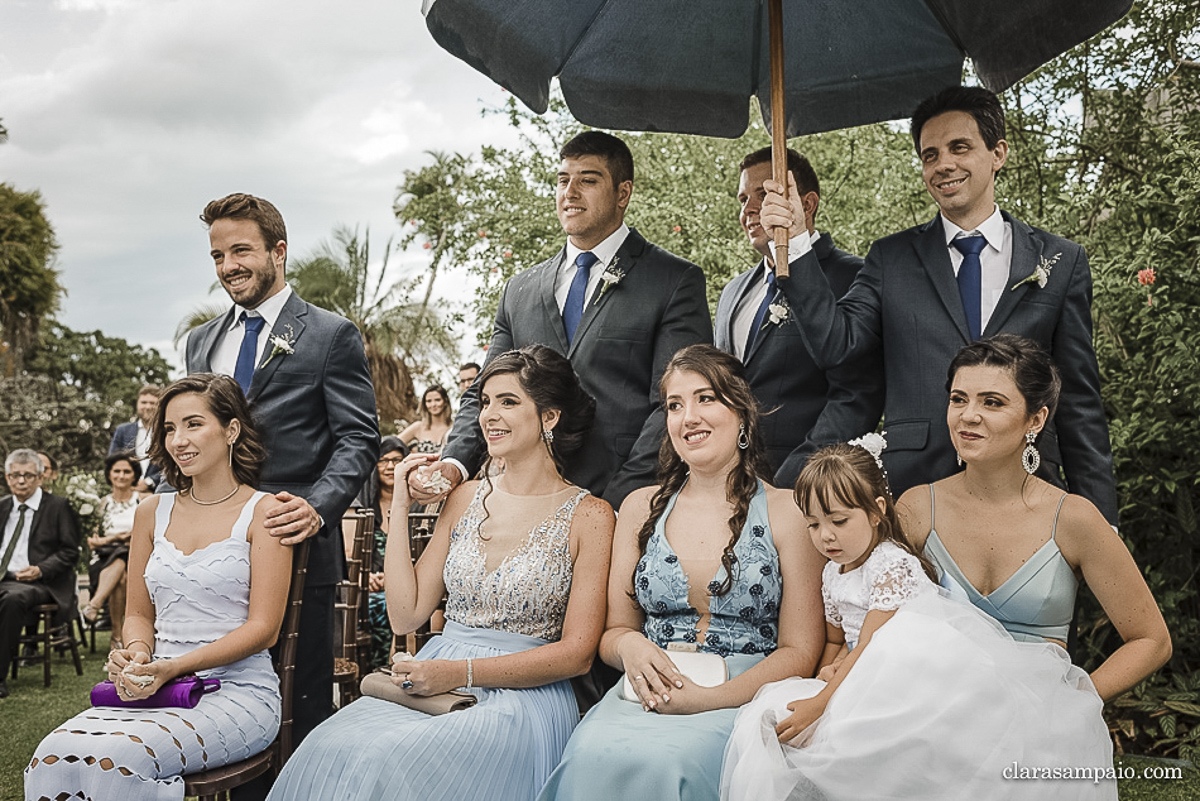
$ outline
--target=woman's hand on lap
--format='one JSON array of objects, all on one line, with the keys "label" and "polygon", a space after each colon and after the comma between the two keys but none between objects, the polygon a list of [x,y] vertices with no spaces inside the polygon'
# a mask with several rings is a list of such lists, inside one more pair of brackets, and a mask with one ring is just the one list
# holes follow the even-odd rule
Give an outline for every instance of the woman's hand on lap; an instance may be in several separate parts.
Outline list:
[{"label": "woman's hand on lap", "polygon": [[[133,700],[138,700],[149,697],[159,690],[166,683],[176,677],[177,673],[175,669],[174,660],[166,659],[150,662],[134,661],[121,673],[125,678],[124,684],[127,691],[126,697]],[[131,676],[150,676],[154,681],[143,686],[129,678]],[[144,654],[138,653],[138,657],[149,658]]]},{"label": "woman's hand on lap", "polygon": [[684,678],[664,650],[639,633],[630,633],[623,638],[618,649],[622,665],[645,709],[654,710],[661,704],[669,703],[673,692],[683,687]]},{"label": "woman's hand on lap", "polygon": [[696,684],[686,677],[682,677],[682,687],[678,687],[672,690],[667,698],[657,707],[656,711],[661,714],[683,715],[707,711],[724,705],[718,701],[714,702],[712,696],[714,692],[713,688],[707,688]]}]

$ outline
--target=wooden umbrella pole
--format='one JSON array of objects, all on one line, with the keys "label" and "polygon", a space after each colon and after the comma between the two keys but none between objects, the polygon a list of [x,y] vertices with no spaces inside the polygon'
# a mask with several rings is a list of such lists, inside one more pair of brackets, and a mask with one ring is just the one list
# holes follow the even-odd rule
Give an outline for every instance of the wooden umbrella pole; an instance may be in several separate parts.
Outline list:
[{"label": "wooden umbrella pole", "polygon": [[[782,0],[767,0],[769,9],[770,96],[772,128],[772,167],[773,179],[784,187],[786,192],[787,183],[786,124],[784,82],[784,51],[782,9]],[[776,278],[785,278],[789,277],[788,244],[788,232],[780,227],[774,231]]]}]

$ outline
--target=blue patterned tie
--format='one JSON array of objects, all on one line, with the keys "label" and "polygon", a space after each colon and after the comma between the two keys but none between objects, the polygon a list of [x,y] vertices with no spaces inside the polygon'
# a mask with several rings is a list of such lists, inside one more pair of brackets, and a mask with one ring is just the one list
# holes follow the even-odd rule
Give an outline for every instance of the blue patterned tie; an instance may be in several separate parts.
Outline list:
[{"label": "blue patterned tie", "polygon": [[957,281],[972,341],[980,339],[981,333],[981,267],[980,254],[988,242],[980,235],[956,237],[951,243],[964,257],[958,273]]},{"label": "blue patterned tie", "polygon": [[743,354],[743,361],[749,353],[758,336],[771,303],[774,298],[776,286],[775,274],[773,270],[767,270],[766,277],[767,291],[756,313],[751,327],[748,333],[745,348]]},{"label": "blue patterned tie", "polygon": [[234,373],[234,378],[243,390],[244,394],[248,394],[254,372],[259,334],[265,323],[264,317],[256,316],[249,316],[243,311],[239,319],[244,323],[245,331],[239,352]]},{"label": "blue patterned tie", "polygon": [[591,267],[599,260],[592,252],[585,251],[580,253],[575,260],[577,270],[570,287],[563,311],[563,321],[568,343],[571,344],[582,317]]}]

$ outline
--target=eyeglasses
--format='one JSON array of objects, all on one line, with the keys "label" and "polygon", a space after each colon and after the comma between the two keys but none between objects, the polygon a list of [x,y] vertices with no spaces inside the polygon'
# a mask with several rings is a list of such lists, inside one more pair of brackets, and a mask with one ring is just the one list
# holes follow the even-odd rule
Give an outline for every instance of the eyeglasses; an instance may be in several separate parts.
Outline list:
[{"label": "eyeglasses", "polygon": [[381,467],[385,467],[389,466],[394,467],[403,461],[403,457],[389,457],[378,460],[378,465]]},{"label": "eyeglasses", "polygon": [[23,473],[7,473],[7,478],[12,481],[17,482],[32,482],[41,478],[41,474]]}]

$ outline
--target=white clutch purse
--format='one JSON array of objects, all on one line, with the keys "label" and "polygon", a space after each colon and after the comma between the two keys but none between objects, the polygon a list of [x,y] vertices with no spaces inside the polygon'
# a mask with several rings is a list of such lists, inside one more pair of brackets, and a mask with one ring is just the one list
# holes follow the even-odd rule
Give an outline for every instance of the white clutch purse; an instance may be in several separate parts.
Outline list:
[{"label": "white clutch purse", "polygon": [[[680,643],[670,643],[666,649],[670,658],[682,675],[701,687],[715,687],[728,681],[728,666],[720,655],[697,651],[695,645]],[[640,699],[635,690],[630,676],[625,673],[622,689],[622,696],[624,700],[640,703]]]}]

